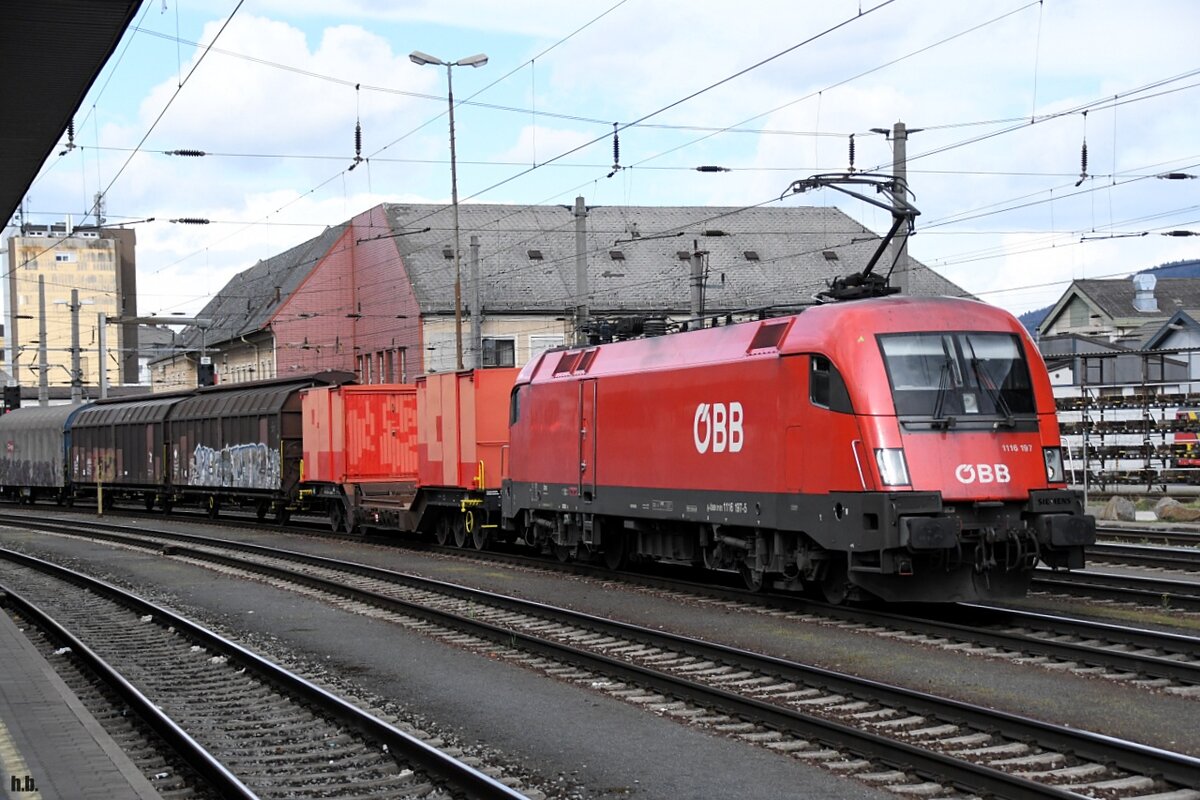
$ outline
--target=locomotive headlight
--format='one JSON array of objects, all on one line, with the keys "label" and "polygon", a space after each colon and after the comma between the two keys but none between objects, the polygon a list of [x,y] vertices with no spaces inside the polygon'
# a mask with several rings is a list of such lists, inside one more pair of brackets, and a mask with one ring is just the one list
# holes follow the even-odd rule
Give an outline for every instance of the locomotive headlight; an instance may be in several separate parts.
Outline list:
[{"label": "locomotive headlight", "polygon": [[876,461],[883,484],[889,486],[905,486],[911,483],[903,450],[898,448],[875,449]]},{"label": "locomotive headlight", "polygon": [[1060,447],[1043,447],[1046,472],[1048,482],[1053,483],[1058,483],[1065,482],[1062,451]]}]

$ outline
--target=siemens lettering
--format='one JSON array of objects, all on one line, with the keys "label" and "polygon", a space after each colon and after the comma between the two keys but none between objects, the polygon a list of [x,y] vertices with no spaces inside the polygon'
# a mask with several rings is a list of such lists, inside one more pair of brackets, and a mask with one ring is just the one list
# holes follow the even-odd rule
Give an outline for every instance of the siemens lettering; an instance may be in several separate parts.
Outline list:
[{"label": "siemens lettering", "polygon": [[693,428],[694,443],[698,452],[702,454],[708,453],[710,446],[713,453],[730,452],[735,453],[741,451],[744,439],[743,432],[743,406],[738,402],[731,402],[727,405],[722,403],[702,403],[697,406],[694,417]]}]

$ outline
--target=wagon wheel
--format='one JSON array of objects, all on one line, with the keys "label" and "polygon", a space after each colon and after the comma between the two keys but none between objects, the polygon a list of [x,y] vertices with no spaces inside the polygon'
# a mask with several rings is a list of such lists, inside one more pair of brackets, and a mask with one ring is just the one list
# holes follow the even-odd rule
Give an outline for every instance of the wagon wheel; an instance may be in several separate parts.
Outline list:
[{"label": "wagon wheel", "polygon": [[435,527],[435,539],[439,545],[446,546],[451,539],[452,535],[452,524],[450,519],[446,514],[438,517]]},{"label": "wagon wheel", "polygon": [[469,539],[469,535],[466,523],[466,515],[462,515],[453,520],[453,529],[455,545],[460,548],[466,547]]},{"label": "wagon wheel", "polygon": [[265,501],[261,501],[255,505],[256,507],[255,511],[257,520],[261,522],[265,519],[270,508],[270,504]]},{"label": "wagon wheel", "polygon": [[465,526],[467,531],[470,535],[472,544],[476,550],[485,550],[489,538],[488,531],[484,526],[481,520],[476,519],[473,512],[468,511],[465,520]]},{"label": "wagon wheel", "polygon": [[207,498],[206,508],[208,517],[212,519],[218,518],[220,511],[220,500],[214,495],[209,495]]},{"label": "wagon wheel", "polygon": [[143,498],[146,511],[152,511],[155,504],[155,494],[152,492],[145,492]]},{"label": "wagon wheel", "polygon": [[336,533],[344,532],[346,521],[346,511],[343,503],[339,500],[335,500],[330,504],[329,513],[331,530]]},{"label": "wagon wheel", "polygon": [[275,520],[277,524],[282,526],[287,524],[290,520],[291,511],[285,505],[279,505],[275,511]]}]

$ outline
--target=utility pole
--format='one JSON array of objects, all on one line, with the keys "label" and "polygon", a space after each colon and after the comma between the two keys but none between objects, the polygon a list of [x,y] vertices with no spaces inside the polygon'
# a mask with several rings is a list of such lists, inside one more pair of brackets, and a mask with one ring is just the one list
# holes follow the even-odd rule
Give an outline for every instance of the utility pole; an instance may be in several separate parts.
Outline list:
[{"label": "utility pole", "polygon": [[703,315],[703,304],[704,273],[703,258],[707,251],[700,251],[698,247],[698,240],[693,240],[693,252],[690,259],[691,269],[691,316],[694,323],[697,327],[701,326],[700,320]]},{"label": "utility pole", "polygon": [[99,399],[104,399],[108,398],[107,354],[106,334],[107,313],[102,311],[98,315],[98,347],[99,369]]},{"label": "utility pole", "polygon": [[44,281],[44,275],[39,274],[38,278],[39,298],[39,367],[38,400],[40,406],[49,406],[49,388],[48,384],[49,374],[47,339],[46,312]]},{"label": "utility pole", "polygon": [[581,346],[588,344],[589,313],[588,302],[588,293],[586,224],[587,210],[582,196],[576,196],[573,214],[576,222],[576,301],[575,344]]},{"label": "utility pole", "polygon": [[470,303],[471,315],[471,366],[477,369],[482,367],[482,324],[481,313],[480,246],[478,234],[470,236],[471,264],[471,299]]},{"label": "utility pole", "polygon": [[72,359],[71,382],[71,404],[82,403],[82,383],[79,332],[79,314],[80,306],[78,289],[72,289],[70,302],[71,324],[71,347]]},{"label": "utility pole", "polygon": [[[894,123],[892,135],[893,145],[893,196],[898,207],[907,201],[906,156],[906,149],[908,133],[905,124],[901,120]],[[894,268],[892,273],[895,278],[894,283],[904,295],[911,294],[911,285],[907,251],[908,230],[903,226],[891,244]]]}]

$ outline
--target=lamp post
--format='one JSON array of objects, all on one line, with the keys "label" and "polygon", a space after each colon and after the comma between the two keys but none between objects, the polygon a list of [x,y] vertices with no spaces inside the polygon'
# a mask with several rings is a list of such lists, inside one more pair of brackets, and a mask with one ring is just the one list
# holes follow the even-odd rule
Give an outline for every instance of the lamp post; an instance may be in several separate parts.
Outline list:
[{"label": "lamp post", "polygon": [[452,67],[457,66],[481,67],[487,63],[488,57],[482,53],[452,62],[447,62],[419,51],[413,51],[408,58],[417,65],[430,65],[445,66],[447,71],[449,113],[450,151],[453,213],[455,282],[454,287],[456,354],[458,371],[464,368],[463,359],[461,295],[460,242],[456,166],[454,116],[454,104],[452,86]]}]

